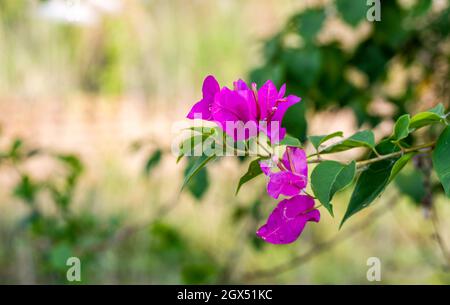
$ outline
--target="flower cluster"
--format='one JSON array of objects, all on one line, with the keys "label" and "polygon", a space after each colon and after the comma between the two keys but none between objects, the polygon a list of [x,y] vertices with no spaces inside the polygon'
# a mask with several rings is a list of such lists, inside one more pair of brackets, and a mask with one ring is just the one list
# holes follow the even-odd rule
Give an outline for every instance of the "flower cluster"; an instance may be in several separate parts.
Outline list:
[{"label": "flower cluster", "polygon": [[[187,117],[190,119],[199,118],[206,120],[216,122],[229,135],[233,137],[235,141],[246,140],[257,135],[260,130],[268,136],[272,143],[276,143],[285,137],[286,131],[284,128],[280,128],[282,120],[288,108],[301,101],[299,97],[292,95],[285,97],[285,86],[283,85],[279,91],[270,79],[258,90],[255,83],[249,86],[242,80],[235,81],[233,90],[226,87],[221,88],[216,80],[213,76],[209,76],[204,80],[203,87],[203,98],[193,106]],[[241,132],[245,127],[245,132]]]},{"label": "flower cluster", "polygon": [[[280,126],[284,116],[289,107],[299,102],[300,98],[294,95],[285,96],[286,88],[284,84],[278,91],[272,81],[268,80],[259,90],[254,82],[250,87],[242,80],[234,81],[234,88],[230,89],[226,87],[221,88],[214,76],[207,76],[203,84],[203,98],[194,105],[186,118],[193,119],[198,118],[216,123],[224,131],[236,141],[246,140],[259,135],[260,132],[264,133],[270,141],[269,145],[278,144],[286,135],[286,130]],[[296,240],[303,230],[308,221],[319,222],[320,214],[318,210],[314,208],[314,198],[304,193],[308,179],[307,159],[304,150],[296,147],[287,146],[281,159],[274,155],[264,159],[259,162],[262,171],[269,179],[267,190],[268,194],[277,200],[280,195],[291,197],[281,201],[270,215],[265,225],[258,229],[257,235],[266,241],[275,244],[283,244],[290,243]]]},{"label": "flower cluster", "polygon": [[[303,193],[307,185],[308,175],[307,161],[305,151],[299,148],[287,146],[285,151],[281,160],[273,161],[260,161],[262,172],[270,178],[267,187],[267,193],[277,200],[280,195],[291,196],[293,197],[281,201],[268,218],[267,223],[257,231],[257,235],[267,242],[278,244],[290,243],[296,240],[302,232],[307,222],[310,221],[318,222],[320,219],[320,212],[314,208],[314,198]],[[274,172],[273,162],[280,171]]]}]

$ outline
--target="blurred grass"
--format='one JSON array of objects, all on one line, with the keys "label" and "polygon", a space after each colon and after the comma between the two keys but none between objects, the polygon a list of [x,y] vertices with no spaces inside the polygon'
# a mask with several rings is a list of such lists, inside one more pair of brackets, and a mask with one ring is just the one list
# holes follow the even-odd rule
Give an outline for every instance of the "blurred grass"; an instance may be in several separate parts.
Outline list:
[{"label": "blurred grass", "polygon": [[[221,83],[229,83],[237,77],[245,77],[247,71],[259,62],[259,40],[276,31],[290,11],[300,5],[295,1],[256,0],[238,1],[127,1],[120,15],[103,16],[98,26],[90,27],[56,24],[35,15],[39,1],[5,1],[0,2],[0,123],[4,130],[2,141],[18,134],[36,145],[78,152],[87,166],[75,202],[78,211],[86,210],[100,218],[120,216],[125,219],[124,227],[144,223],[137,232],[97,253],[98,259],[83,270],[83,283],[186,283],[223,281],[219,276],[222,266],[231,266],[233,271],[228,280],[239,283],[244,273],[284,262],[338,233],[337,222],[324,213],[320,224],[310,224],[296,244],[284,246],[263,245],[260,249],[248,241],[260,224],[248,220],[232,221],[236,206],[249,207],[265,188],[263,179],[248,183],[238,197],[233,196],[237,180],[245,165],[235,160],[227,160],[212,165],[210,175],[215,179],[202,202],[196,202],[187,192],[176,198],[182,176],[182,166],[176,166],[174,156],[166,156],[148,178],[142,178],[144,155],[130,153],[129,145],[134,139],[149,135],[155,143],[168,148],[171,136],[169,132],[171,123],[183,117],[189,105],[198,98],[201,81],[206,74],[215,74]],[[366,283],[366,259],[375,255],[382,260],[382,283],[450,283],[450,275],[442,270],[443,258],[434,240],[431,222],[424,218],[419,209],[403,198],[396,203],[396,207],[358,235],[319,255],[309,262],[290,271],[257,282],[286,283]],[[0,283],[64,282],[58,276],[41,275],[43,262],[37,259],[39,250],[27,231],[16,231],[16,224],[28,209],[10,195],[15,174],[2,167],[0,173],[0,236]],[[151,226],[146,225],[156,214],[159,208],[175,201],[177,206]],[[448,200],[439,197],[437,206],[444,221],[450,215]],[[342,216],[349,193],[343,193],[336,199],[337,217]],[[361,214],[361,221],[396,191],[391,188],[374,206]],[[262,208],[266,216],[274,202],[264,197]],[[312,129],[318,132],[327,127],[319,121]],[[448,235],[449,228],[443,220],[441,231]],[[43,168],[39,164],[33,171],[40,174]],[[356,220],[342,230],[351,229]]]}]

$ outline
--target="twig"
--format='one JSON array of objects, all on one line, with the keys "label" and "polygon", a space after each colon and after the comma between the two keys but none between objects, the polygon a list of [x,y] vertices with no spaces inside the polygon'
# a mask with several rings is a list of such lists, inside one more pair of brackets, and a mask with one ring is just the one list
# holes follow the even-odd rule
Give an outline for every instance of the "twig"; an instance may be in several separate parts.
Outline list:
[{"label": "twig", "polygon": [[[428,143],[409,148],[396,152],[369,159],[356,162],[358,167],[362,167],[370,164],[389,159],[393,158],[398,157],[406,153],[420,151],[424,149],[431,148],[437,143],[435,142],[430,142],[432,143]],[[314,163],[319,163],[325,161],[326,161],[326,159],[319,158],[312,160],[308,161],[309,164]]]},{"label": "twig", "polygon": [[330,239],[314,246],[307,252],[279,265],[268,269],[263,269],[248,273],[243,275],[243,281],[248,282],[263,278],[269,278],[279,274],[293,269],[307,262],[323,252],[334,247],[339,244],[339,243],[348,239],[365,229],[372,223],[392,208],[396,201],[396,196],[388,202],[389,203],[375,211],[371,215],[367,216],[365,220],[354,226],[350,229],[343,233],[339,233]]}]

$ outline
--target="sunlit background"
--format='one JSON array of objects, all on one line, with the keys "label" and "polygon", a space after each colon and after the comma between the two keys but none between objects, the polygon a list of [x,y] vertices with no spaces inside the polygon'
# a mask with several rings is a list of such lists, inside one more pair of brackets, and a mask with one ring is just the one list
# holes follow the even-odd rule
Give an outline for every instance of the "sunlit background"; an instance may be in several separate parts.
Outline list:
[{"label": "sunlit background", "polygon": [[[436,196],[434,204],[439,213],[438,228],[434,227],[426,210],[392,185],[381,198],[338,231],[338,226],[351,193],[347,191],[340,193],[334,202],[337,217],[333,219],[323,210],[321,223],[308,225],[300,239],[293,244],[281,246],[266,244],[256,238],[255,233],[276,203],[265,194],[265,180],[261,177],[244,186],[238,196],[234,196],[237,182],[248,166],[247,160],[225,158],[210,165],[195,183],[179,195],[187,160],[178,163],[169,150],[174,137],[173,124],[183,120],[193,103],[200,99],[203,77],[212,73],[224,86],[239,78],[280,77],[270,69],[273,61],[267,41],[282,31],[292,16],[301,11],[323,6],[330,17],[321,29],[319,41],[324,44],[336,40],[349,55],[374,31],[374,25],[365,20],[354,27],[333,16],[333,1],[267,0],[0,0],[0,283],[66,283],[67,257],[78,256],[82,263],[82,283],[367,283],[367,258],[378,257],[382,264],[382,283],[450,283],[449,257],[444,248],[450,248],[450,202],[442,195]],[[423,8],[434,18],[443,12],[444,26],[436,43],[427,47],[440,52],[430,58],[425,47],[415,54],[426,61],[405,67],[398,57],[390,57],[378,65],[377,39],[367,41],[370,48],[364,60],[387,71],[382,83],[374,80],[373,75],[334,65],[334,54],[322,57],[321,73],[335,79],[344,73],[355,87],[371,94],[364,102],[366,113],[358,117],[359,100],[349,100],[331,87],[329,91],[308,91],[296,85],[295,74],[287,68],[288,90],[303,97],[309,134],[320,134],[340,130],[347,134],[368,126],[375,126],[378,139],[389,134],[397,109],[416,113],[443,101],[448,106],[450,47],[448,35],[448,1],[435,0]],[[314,73],[315,54],[304,49],[303,64],[298,63],[299,81],[310,82],[305,77]],[[285,35],[283,43],[293,48],[303,48],[298,38]],[[418,0],[397,1],[405,11],[416,8]],[[392,24],[386,26],[386,35],[400,41],[400,35]],[[425,22],[422,29],[411,33],[412,41],[427,35]],[[438,63],[440,69],[423,72],[429,62]],[[386,100],[413,100],[404,107]],[[344,159],[360,156],[360,151],[352,155],[340,155]],[[413,44],[402,48],[414,54]],[[308,88],[325,84],[311,81]],[[392,49],[401,49],[395,42]]]}]

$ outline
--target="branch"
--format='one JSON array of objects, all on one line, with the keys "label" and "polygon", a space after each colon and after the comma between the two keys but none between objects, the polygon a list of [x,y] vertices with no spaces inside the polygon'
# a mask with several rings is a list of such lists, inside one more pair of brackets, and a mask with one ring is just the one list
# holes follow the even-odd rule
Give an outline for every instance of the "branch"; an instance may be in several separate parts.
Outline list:
[{"label": "branch", "polygon": [[307,262],[323,252],[336,246],[340,243],[350,238],[368,227],[372,223],[383,215],[392,208],[396,201],[396,195],[394,198],[388,201],[389,203],[375,211],[371,215],[367,216],[365,220],[354,226],[350,229],[343,233],[339,233],[330,239],[314,246],[307,252],[279,265],[268,269],[263,269],[244,274],[243,281],[248,282],[263,278],[269,278],[298,267],[298,266]]},{"label": "branch", "polygon": [[[359,161],[357,163],[357,167],[361,167],[374,163],[384,160],[393,158],[401,156],[406,153],[420,151],[425,149],[434,147],[436,143],[437,142],[431,142],[429,143],[428,143],[409,148],[404,149],[400,151],[384,155],[381,155],[377,157],[365,160]],[[308,161],[309,164],[314,163],[319,163],[328,160],[320,158],[319,158],[312,160]]]}]

